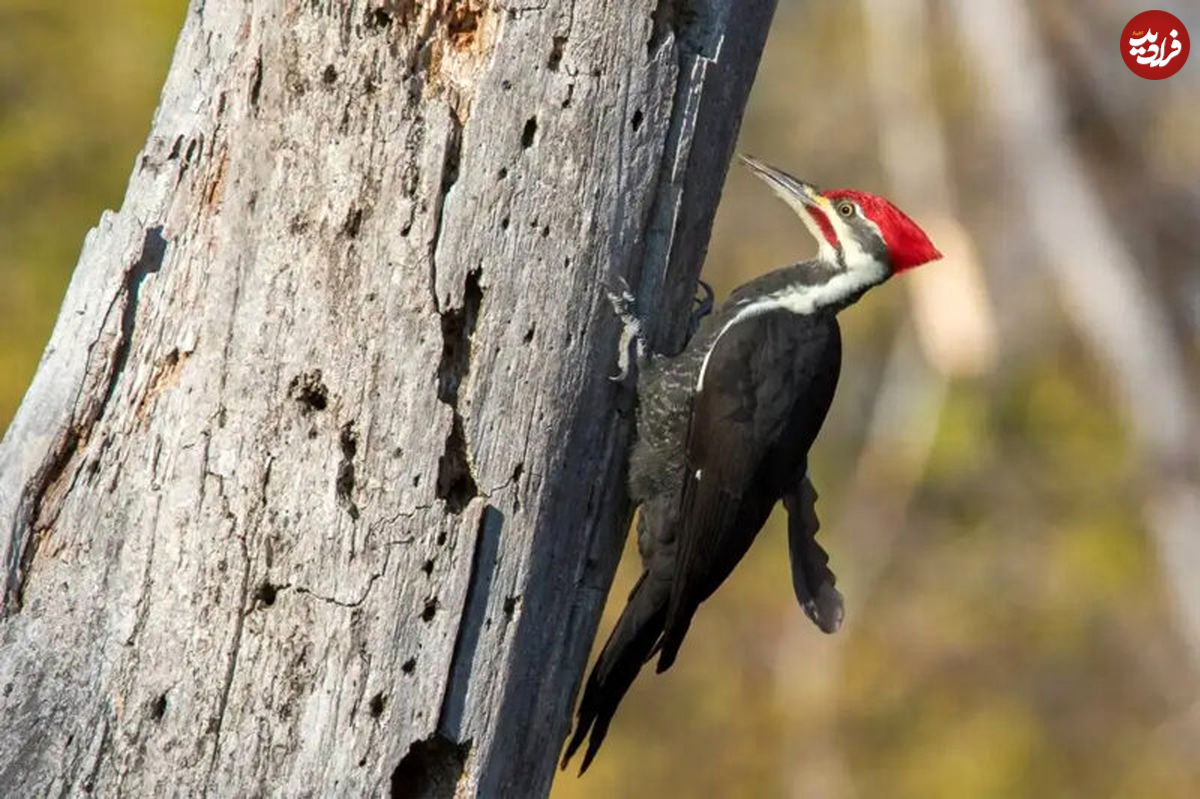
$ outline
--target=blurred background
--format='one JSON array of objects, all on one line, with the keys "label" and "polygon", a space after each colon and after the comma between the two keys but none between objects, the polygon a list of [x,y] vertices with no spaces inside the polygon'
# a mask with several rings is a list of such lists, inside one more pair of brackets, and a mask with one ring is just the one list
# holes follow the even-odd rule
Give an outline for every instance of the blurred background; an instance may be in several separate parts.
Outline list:
[{"label": "blurred background", "polygon": [[[1200,140],[1200,55],[1167,81],[1144,81],[1126,70],[1117,48],[1121,29],[1143,6],[1121,0],[865,0],[836,2],[782,1],[746,117],[740,148],[824,186],[847,186],[887,194],[927,229],[947,257],[872,293],[843,316],[845,358],[839,395],[812,458],[825,542],[847,601],[847,624],[832,638],[818,633],[794,605],[781,516],[774,518],[741,567],[697,616],[678,663],[667,675],[643,674],[620,710],[603,751],[585,780],[562,775],[553,796],[869,797],[1200,796]],[[110,0],[95,7],[30,0],[0,0],[0,429],[6,427],[39,359],[85,234],[104,208],[116,208],[146,132],[184,11],[184,0]],[[728,181],[705,271],[721,295],[755,274],[813,252],[802,225],[755,180],[735,167]],[[630,547],[601,626],[603,639],[624,601],[638,568]],[[1200,36],[1200,8],[1180,3],[1166,6]]]}]

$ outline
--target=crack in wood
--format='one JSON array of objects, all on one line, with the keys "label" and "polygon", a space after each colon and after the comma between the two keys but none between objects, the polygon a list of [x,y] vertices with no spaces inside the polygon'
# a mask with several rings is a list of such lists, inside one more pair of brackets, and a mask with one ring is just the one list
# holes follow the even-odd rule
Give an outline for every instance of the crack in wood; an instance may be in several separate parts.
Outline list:
[{"label": "crack in wood", "polygon": [[444,694],[437,728],[440,734],[453,741],[461,741],[463,737],[463,716],[475,658],[481,632],[484,626],[493,578],[499,557],[500,539],[505,520],[504,513],[489,503],[481,514],[472,555],[467,591],[452,655],[448,681]]},{"label": "crack in wood", "polygon": [[[221,748],[221,735],[239,659],[245,620],[248,611],[247,602],[250,597],[250,577],[251,563],[245,540],[239,536],[242,550],[243,568],[236,614],[234,620],[233,638],[217,706],[216,714],[210,719],[206,732],[214,735],[213,748],[206,780],[209,794],[213,792],[213,783]],[[222,487],[221,494],[224,499],[223,480],[218,476]]]},{"label": "crack in wood", "polygon": [[471,342],[482,306],[483,292],[479,282],[480,270],[472,270],[467,274],[461,307],[447,310],[441,314],[443,348],[438,370],[438,399],[452,409],[451,428],[446,437],[443,453],[439,459],[435,494],[446,503],[447,510],[452,514],[459,514],[479,492],[468,453],[463,420],[458,405],[460,385],[470,371]]},{"label": "crack in wood", "polygon": [[432,214],[435,224],[428,251],[430,288],[435,311],[441,313],[441,303],[437,289],[437,252],[446,216],[448,195],[458,179],[462,154],[463,122],[456,107],[452,104],[448,106],[449,129],[446,135],[440,183],[434,199]]},{"label": "crack in wood", "polygon": [[353,494],[356,482],[354,461],[357,453],[358,436],[354,429],[354,420],[346,422],[342,427],[339,436],[339,444],[342,456],[338,469],[335,485],[335,492],[339,502],[353,521],[357,521],[360,516],[360,511],[353,498]]},{"label": "crack in wood", "polygon": [[162,225],[146,229],[139,257],[126,271],[121,291],[110,306],[120,299],[124,299],[117,341],[99,391],[90,396],[100,396],[84,407],[80,420],[65,427],[48,457],[23,489],[10,533],[9,561],[5,565],[5,591],[0,603],[0,618],[17,613],[22,605],[24,583],[43,537],[42,532],[54,523],[62,496],[56,496],[52,507],[44,507],[46,499],[65,476],[95,425],[103,416],[127,363],[131,349],[141,286],[146,277],[160,270],[165,257],[166,245]]}]

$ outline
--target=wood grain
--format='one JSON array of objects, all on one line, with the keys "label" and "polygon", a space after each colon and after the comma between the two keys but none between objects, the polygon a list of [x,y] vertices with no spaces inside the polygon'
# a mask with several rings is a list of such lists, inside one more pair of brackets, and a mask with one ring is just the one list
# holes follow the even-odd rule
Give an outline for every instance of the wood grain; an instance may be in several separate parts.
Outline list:
[{"label": "wood grain", "polygon": [[120,211],[105,213],[86,241],[55,329],[31,388],[0,447],[0,523],[5,581],[0,637],[0,795],[545,795],[628,519],[622,473],[630,426],[628,389],[610,381],[619,329],[603,291],[616,274],[628,278],[659,347],[679,340],[746,97],[775,3],[694,0],[608,4],[557,0],[336,2],[193,0],[151,130]]}]

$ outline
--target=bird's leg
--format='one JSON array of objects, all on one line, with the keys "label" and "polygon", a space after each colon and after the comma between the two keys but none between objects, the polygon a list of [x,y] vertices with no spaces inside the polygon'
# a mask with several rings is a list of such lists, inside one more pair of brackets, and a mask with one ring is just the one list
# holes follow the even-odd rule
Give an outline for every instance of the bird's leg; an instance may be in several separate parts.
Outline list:
[{"label": "bird's leg", "polygon": [[618,347],[618,373],[609,378],[614,381],[622,382],[630,375],[630,352],[631,344],[635,349],[635,359],[640,365],[645,355],[645,342],[643,334],[642,323],[633,310],[636,300],[623,276],[617,276],[607,289],[606,294],[615,314],[623,324]]}]

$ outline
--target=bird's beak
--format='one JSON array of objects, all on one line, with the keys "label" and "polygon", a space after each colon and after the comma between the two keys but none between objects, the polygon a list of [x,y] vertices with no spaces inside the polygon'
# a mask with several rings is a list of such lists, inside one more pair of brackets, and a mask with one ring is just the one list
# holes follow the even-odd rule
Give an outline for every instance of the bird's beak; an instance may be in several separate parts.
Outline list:
[{"label": "bird's beak", "polygon": [[831,204],[827,199],[821,196],[817,187],[807,182],[798,179],[751,156],[739,154],[740,160],[758,177],[762,180],[794,208],[797,199],[802,205],[828,211]]},{"label": "bird's beak", "polygon": [[832,202],[821,194],[819,189],[812,184],[798,179],[751,156],[739,154],[739,158],[755,175],[761,179],[782,199],[787,203],[800,218],[817,242],[820,256],[824,260],[832,262],[834,252],[840,247],[835,229],[830,220],[836,218]]}]

